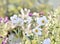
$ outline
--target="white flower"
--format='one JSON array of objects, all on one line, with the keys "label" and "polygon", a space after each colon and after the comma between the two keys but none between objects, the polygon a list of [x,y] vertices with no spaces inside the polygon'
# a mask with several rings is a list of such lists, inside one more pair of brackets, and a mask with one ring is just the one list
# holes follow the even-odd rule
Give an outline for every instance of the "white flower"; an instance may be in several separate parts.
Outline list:
[{"label": "white flower", "polygon": [[42,35],[41,29],[42,30],[41,28],[36,27],[36,28],[32,30],[34,34],[38,35]]},{"label": "white flower", "polygon": [[19,18],[17,15],[13,15],[15,16],[10,17],[12,23],[14,24],[18,24],[23,25],[23,19]]},{"label": "white flower", "polygon": [[43,43],[44,44],[50,44],[51,42],[50,38],[48,38],[44,40]]},{"label": "white flower", "polygon": [[41,25],[39,26],[45,25],[48,21],[46,17],[47,16],[43,16],[37,19],[37,24]]}]

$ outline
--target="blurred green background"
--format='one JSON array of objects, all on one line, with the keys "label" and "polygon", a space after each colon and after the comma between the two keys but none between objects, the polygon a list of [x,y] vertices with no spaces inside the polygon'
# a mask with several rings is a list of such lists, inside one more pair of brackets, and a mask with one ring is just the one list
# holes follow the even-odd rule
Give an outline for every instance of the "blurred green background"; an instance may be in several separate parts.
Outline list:
[{"label": "blurred green background", "polygon": [[20,9],[23,8],[27,8],[31,9],[31,12],[40,12],[42,10],[46,11],[44,12],[51,10],[53,8],[55,8],[59,6],[60,5],[59,1],[60,3],[60,0],[0,0],[0,16],[4,17],[5,15],[9,16],[14,14],[15,13],[19,13]]}]

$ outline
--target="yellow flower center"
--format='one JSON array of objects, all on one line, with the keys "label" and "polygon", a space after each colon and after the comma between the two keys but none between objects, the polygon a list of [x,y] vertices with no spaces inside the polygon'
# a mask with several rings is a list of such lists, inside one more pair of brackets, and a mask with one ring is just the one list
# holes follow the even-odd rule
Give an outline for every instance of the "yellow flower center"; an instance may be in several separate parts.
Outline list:
[{"label": "yellow flower center", "polygon": [[43,23],[46,21],[42,20],[42,24]]},{"label": "yellow flower center", "polygon": [[35,31],[36,32],[38,32],[37,28]]}]

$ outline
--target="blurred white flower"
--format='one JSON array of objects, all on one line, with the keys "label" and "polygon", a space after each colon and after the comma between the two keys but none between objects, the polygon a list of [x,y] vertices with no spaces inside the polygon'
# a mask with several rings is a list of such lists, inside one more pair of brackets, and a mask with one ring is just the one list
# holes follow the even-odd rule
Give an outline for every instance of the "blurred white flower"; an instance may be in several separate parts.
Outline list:
[{"label": "blurred white flower", "polygon": [[42,29],[37,27],[36,28],[32,30],[34,34],[38,35],[42,35],[42,31],[41,33]]},{"label": "blurred white flower", "polygon": [[44,44],[50,44],[51,42],[50,38],[48,38],[44,40],[43,43]]},{"label": "blurred white flower", "polygon": [[12,23],[18,25],[16,24],[20,25],[18,24],[23,25],[23,19],[18,17],[19,16],[15,15],[11,17],[10,18],[10,19]]},{"label": "blurred white flower", "polygon": [[39,24],[41,26],[46,24],[47,22],[48,24],[48,21],[46,17],[47,16],[43,16],[37,19],[37,24]]}]

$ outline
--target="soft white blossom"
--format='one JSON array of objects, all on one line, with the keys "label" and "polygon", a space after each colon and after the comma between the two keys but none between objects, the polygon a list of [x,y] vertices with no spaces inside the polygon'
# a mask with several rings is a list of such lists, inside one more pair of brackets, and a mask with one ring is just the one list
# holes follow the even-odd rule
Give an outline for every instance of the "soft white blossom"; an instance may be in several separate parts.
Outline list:
[{"label": "soft white blossom", "polygon": [[11,17],[10,18],[11,22],[14,24],[18,24],[23,25],[23,21],[24,22],[22,18],[20,18],[16,15],[15,15]]},{"label": "soft white blossom", "polygon": [[42,35],[42,31],[41,33],[42,29],[37,27],[36,28],[32,30],[34,34],[38,35]]},{"label": "soft white blossom", "polygon": [[37,24],[39,24],[41,26],[46,24],[47,22],[48,24],[48,21],[46,17],[47,16],[43,16],[39,18],[37,18]]},{"label": "soft white blossom", "polygon": [[44,40],[43,43],[44,44],[50,44],[51,42],[50,38],[48,38]]}]

